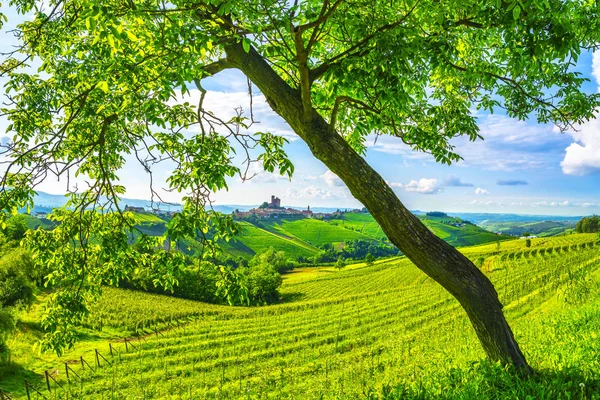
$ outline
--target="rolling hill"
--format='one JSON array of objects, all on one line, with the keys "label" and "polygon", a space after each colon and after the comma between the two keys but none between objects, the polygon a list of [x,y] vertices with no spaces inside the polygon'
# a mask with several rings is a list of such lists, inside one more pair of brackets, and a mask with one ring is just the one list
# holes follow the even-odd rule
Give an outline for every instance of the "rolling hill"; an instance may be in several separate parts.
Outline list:
[{"label": "rolling hill", "polygon": [[[30,352],[40,332],[35,322],[45,297],[29,312],[23,311],[21,330],[11,345],[14,363],[0,371],[0,388],[14,400],[27,398],[23,380],[49,398],[188,399],[261,398],[312,399],[414,399],[597,398],[600,391],[600,251],[595,235],[570,235],[566,237],[535,239],[530,250],[520,241],[471,247],[460,250],[470,255],[481,253],[490,267],[482,269],[495,285],[515,334],[536,374],[529,378],[520,377],[501,367],[487,363],[471,324],[456,300],[402,256],[371,265],[357,264],[338,272],[331,268],[303,268],[284,276],[281,304],[262,307],[227,307],[120,289],[106,288],[99,302],[92,307],[89,326],[80,329],[81,343],[61,357]],[[544,248],[545,252],[530,252]]]},{"label": "rolling hill", "polygon": [[[367,213],[348,212],[340,214],[337,218],[329,220],[306,218],[292,218],[288,219],[272,218],[261,219],[252,223],[245,221],[239,221],[242,227],[242,234],[229,242],[221,242],[224,251],[234,257],[251,258],[255,255],[271,247],[285,252],[288,257],[294,258],[303,257],[308,258],[319,252],[324,245],[330,245],[339,250],[343,247],[345,241],[359,240],[390,244],[376,221]],[[505,240],[510,238],[495,234],[457,218],[448,216],[438,217],[424,214],[419,216],[426,226],[439,237],[456,247],[474,245]],[[144,213],[135,213],[134,217],[141,231],[153,237],[165,234],[167,221],[156,215]],[[50,226],[50,221],[27,216],[28,225],[32,228]]]}]

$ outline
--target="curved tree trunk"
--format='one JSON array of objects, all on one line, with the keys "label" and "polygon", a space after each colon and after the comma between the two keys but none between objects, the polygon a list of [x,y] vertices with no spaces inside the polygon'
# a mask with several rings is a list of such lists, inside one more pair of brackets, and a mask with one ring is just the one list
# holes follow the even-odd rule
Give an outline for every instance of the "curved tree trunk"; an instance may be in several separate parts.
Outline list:
[{"label": "curved tree trunk", "polygon": [[347,143],[315,110],[305,114],[300,91],[292,88],[274,71],[253,48],[247,54],[239,44],[227,47],[227,61],[240,70],[262,91],[273,110],[279,114],[308,145],[313,154],[342,179],[354,197],[366,207],[390,240],[420,269],[450,292],[459,302],[466,312],[489,359],[530,371],[529,367],[504,316],[496,290],[487,277],[469,260],[457,250],[436,236],[415,216],[403,205],[392,190],[375,170],[358,154]]}]

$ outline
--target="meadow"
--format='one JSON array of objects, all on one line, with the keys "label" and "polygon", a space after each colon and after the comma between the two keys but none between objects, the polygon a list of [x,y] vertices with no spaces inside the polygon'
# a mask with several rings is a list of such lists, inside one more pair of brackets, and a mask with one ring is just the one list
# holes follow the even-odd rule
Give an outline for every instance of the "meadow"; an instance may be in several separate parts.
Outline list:
[{"label": "meadow", "polygon": [[[485,258],[482,267],[496,287],[516,337],[537,374],[525,379],[499,366],[487,363],[474,333],[462,309],[453,298],[402,256],[373,264],[355,264],[339,272],[332,268],[302,268],[284,276],[281,304],[252,308],[218,306],[120,289],[106,289],[100,301],[93,307],[90,321],[103,321],[81,329],[82,343],[59,359],[49,355],[30,356],[24,350],[14,353],[15,372],[2,371],[0,387],[14,399],[26,398],[22,379],[26,379],[48,398],[122,399],[271,398],[322,399],[347,398],[489,398],[600,399],[600,248],[596,235],[573,235],[534,240],[529,248],[520,240],[463,248],[468,258]],[[34,329],[17,336],[11,346],[23,349],[35,341]],[[81,376],[79,380],[71,372],[70,385],[65,376],[65,361]],[[50,392],[45,385],[44,369],[65,388],[50,379]],[[74,363],[83,355],[95,370]],[[107,359],[98,358],[101,367],[95,367],[95,349]],[[123,338],[130,337],[127,350]]]}]

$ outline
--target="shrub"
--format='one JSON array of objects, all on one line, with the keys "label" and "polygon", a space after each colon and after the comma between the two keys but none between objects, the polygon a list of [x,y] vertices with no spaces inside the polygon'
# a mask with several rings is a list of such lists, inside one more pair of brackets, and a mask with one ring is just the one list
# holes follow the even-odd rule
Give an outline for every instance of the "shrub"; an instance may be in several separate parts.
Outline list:
[{"label": "shrub", "polygon": [[247,268],[241,268],[237,271],[244,277],[248,293],[248,299],[251,304],[260,305],[271,303],[279,300],[279,288],[282,283],[282,278],[276,265],[270,264],[262,260],[257,261],[252,260]]},{"label": "shrub", "polygon": [[18,306],[20,305],[27,306],[33,303],[34,299],[35,286],[30,277],[34,270],[32,261],[28,254],[23,251],[17,251],[9,255],[5,255],[0,261],[0,307]]},{"label": "shrub", "polygon": [[11,311],[8,309],[0,307],[0,364],[8,361],[9,355],[9,350],[6,344],[7,337],[15,330],[15,320]]},{"label": "shrub", "polygon": [[25,215],[14,215],[6,221],[6,227],[2,230],[7,239],[10,240],[20,241],[24,236],[28,229]]},{"label": "shrub", "polygon": [[334,266],[335,266],[335,268],[339,270],[343,269],[346,265],[345,261],[344,261],[343,257],[340,256],[336,262]]},{"label": "shrub", "polygon": [[525,246],[529,248],[530,246],[531,248],[531,239],[526,239],[525,244]]}]

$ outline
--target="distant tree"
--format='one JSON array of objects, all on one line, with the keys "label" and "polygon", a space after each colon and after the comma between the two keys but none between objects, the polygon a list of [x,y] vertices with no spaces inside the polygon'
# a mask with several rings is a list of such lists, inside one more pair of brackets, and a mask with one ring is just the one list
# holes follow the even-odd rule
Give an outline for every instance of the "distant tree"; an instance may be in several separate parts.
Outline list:
[{"label": "distant tree", "polygon": [[483,268],[482,267],[485,261],[485,258],[483,257],[478,257],[474,264],[479,268]]},{"label": "distant tree", "polygon": [[249,268],[260,264],[267,264],[271,265],[281,273],[289,270],[293,268],[293,263],[288,259],[283,251],[276,251],[273,247],[269,247],[268,249],[260,253],[256,254],[248,264]]},{"label": "distant tree", "polygon": [[525,245],[527,248],[531,247],[531,239],[527,238],[525,241]]},{"label": "distant tree", "polygon": [[346,264],[343,257],[341,256],[340,256],[334,265],[336,269],[340,270],[344,268],[345,268]]},{"label": "distant tree", "polygon": [[437,211],[432,211],[434,212],[428,212],[425,214],[426,216],[442,218],[448,217],[448,215],[446,213]]},{"label": "distant tree", "polygon": [[6,221],[6,226],[4,229],[4,234],[9,240],[13,240],[17,241],[21,240],[24,236],[28,229],[26,217],[22,214],[18,214],[11,217]]},{"label": "distant tree", "polygon": [[374,263],[375,258],[371,253],[367,253],[367,255],[365,257],[365,261],[367,265],[373,265]]},{"label": "distant tree", "polygon": [[239,273],[245,278],[248,291],[248,297],[251,303],[260,305],[274,302],[279,300],[279,294],[278,290],[282,283],[282,279],[280,274],[280,270],[286,270],[288,261],[283,252],[276,252],[273,248],[269,248],[268,250],[255,256],[249,263],[248,268],[239,268]]},{"label": "distant tree", "polygon": [[11,254],[5,256],[0,261],[0,307],[20,306],[28,306],[32,304],[35,298],[35,285],[31,280],[29,276],[31,272],[29,268],[31,264],[28,264],[26,259],[22,257],[23,251],[17,251]]},{"label": "distant tree", "polygon": [[524,237],[528,237],[532,235],[531,234],[530,232],[524,232],[523,235]]},{"label": "distant tree", "polygon": [[265,209],[269,208],[269,204],[268,202],[264,202],[257,208],[261,209]]},{"label": "distant tree", "polygon": [[591,215],[593,216],[583,218],[577,222],[575,230],[578,233],[593,233],[600,232],[600,217],[596,215]]}]

